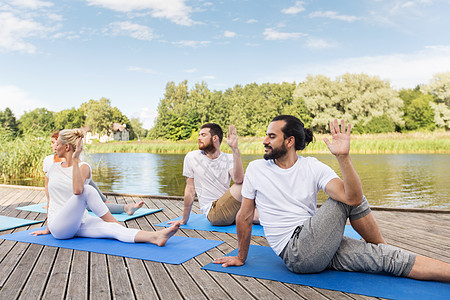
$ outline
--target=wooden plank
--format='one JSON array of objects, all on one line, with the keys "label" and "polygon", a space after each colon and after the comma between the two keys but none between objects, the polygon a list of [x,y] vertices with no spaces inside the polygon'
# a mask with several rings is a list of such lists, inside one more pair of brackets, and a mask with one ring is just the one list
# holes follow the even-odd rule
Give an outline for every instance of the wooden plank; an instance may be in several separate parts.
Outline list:
[{"label": "wooden plank", "polygon": [[16,266],[6,282],[3,285],[0,291],[0,299],[16,299],[20,294],[32,270],[39,255],[43,248],[44,247],[40,245],[32,244],[27,249]]},{"label": "wooden plank", "polygon": [[118,299],[134,299],[134,294],[133,289],[127,272],[127,268],[124,262],[124,258],[118,256],[108,255],[107,260],[110,272],[111,292],[113,298]]},{"label": "wooden plank", "polygon": [[109,277],[106,254],[90,253],[90,257],[89,272],[90,276],[89,284],[87,287],[89,290],[89,299],[101,300],[102,299],[111,299],[110,288]]},{"label": "wooden plank", "polygon": [[89,267],[88,269],[89,261],[89,253],[84,251],[79,251],[75,250],[73,254],[72,261],[72,265],[69,276],[68,289],[67,293],[66,298],[71,299],[87,299],[88,293],[87,287],[88,287],[88,275]]},{"label": "wooden plank", "polygon": [[67,282],[68,282],[73,250],[69,249],[58,248],[58,252],[49,279],[48,284],[43,296],[43,299],[55,300],[56,299],[64,299],[66,294]]},{"label": "wooden plank", "polygon": [[19,299],[27,300],[30,299],[38,299],[42,296],[47,285],[48,278],[55,259],[56,258],[57,248],[53,247],[44,247],[44,248],[40,255],[35,267],[32,272],[29,278],[27,283],[22,292]]}]

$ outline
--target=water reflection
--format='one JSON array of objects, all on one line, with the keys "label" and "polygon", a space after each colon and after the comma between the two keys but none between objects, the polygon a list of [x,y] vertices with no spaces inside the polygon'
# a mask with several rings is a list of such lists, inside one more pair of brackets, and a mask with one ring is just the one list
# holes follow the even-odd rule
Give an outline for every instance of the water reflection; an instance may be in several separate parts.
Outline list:
[{"label": "water reflection", "polygon": [[[450,209],[450,173],[448,169],[450,162],[450,154],[353,154],[352,159],[353,163],[361,178],[365,195],[372,205],[391,207],[439,208]],[[170,154],[128,153],[108,153],[106,154],[92,154],[86,158],[93,168],[94,179],[102,190],[123,193],[182,196],[184,192],[185,180],[182,174],[182,170],[184,155]],[[330,166],[340,174],[338,162],[331,154],[311,155]],[[9,183],[14,184],[44,186],[44,181],[19,180]],[[244,168],[253,160],[261,158],[260,154],[243,156]],[[318,202],[323,202],[326,198],[325,193],[320,193]]]},{"label": "water reflection", "polygon": [[[372,205],[394,207],[405,207],[450,208],[449,200],[450,196],[450,176],[448,170],[450,155],[446,154],[370,154],[358,155],[352,155],[352,160],[361,178],[365,194]],[[169,154],[127,153],[110,153],[108,154],[93,154],[90,158],[92,164],[99,166],[94,171],[94,179],[103,190],[116,192],[183,196],[185,180],[182,174],[182,168],[184,155]],[[328,154],[312,155],[332,167],[340,175],[339,166],[335,158]],[[261,155],[243,155],[244,169],[253,159],[259,159]],[[322,192],[319,196],[319,202],[323,202],[327,196]]]}]

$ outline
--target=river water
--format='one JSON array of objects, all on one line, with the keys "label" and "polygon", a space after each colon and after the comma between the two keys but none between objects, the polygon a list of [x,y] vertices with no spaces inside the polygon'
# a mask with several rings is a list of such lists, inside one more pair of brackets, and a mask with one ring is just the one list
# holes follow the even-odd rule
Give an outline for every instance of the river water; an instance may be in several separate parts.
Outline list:
[{"label": "river water", "polygon": [[[450,209],[450,154],[353,154],[351,158],[354,165],[361,178],[365,194],[371,205],[389,207],[418,208]],[[182,174],[182,170],[184,155],[168,154],[133,153],[107,153],[105,154],[91,154],[85,158],[93,168],[93,178],[101,190],[122,193],[182,196],[184,191],[185,180]],[[336,159],[330,154],[318,154],[313,156],[330,166],[340,175],[339,166]],[[243,155],[244,169],[251,160],[260,159],[261,155]],[[43,181],[35,182],[21,180],[10,183],[28,185],[43,185]],[[326,199],[326,195],[322,191],[319,195],[319,203]]]}]

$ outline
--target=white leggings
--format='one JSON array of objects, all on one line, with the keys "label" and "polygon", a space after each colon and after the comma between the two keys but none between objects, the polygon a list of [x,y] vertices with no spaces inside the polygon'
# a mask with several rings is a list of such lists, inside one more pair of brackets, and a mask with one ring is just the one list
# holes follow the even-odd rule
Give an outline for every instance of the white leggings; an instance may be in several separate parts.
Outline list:
[{"label": "white leggings", "polygon": [[[135,237],[139,230],[125,227],[117,223],[106,222],[99,218],[108,213],[108,209],[96,191],[92,186],[85,185],[83,193],[79,195],[74,195],[68,200],[64,206],[52,219],[48,221],[48,227],[53,237],[57,239],[69,239],[75,236],[94,238],[110,238],[129,243],[134,243]],[[86,209],[87,204],[98,217],[88,215],[85,222],[81,223]]]}]

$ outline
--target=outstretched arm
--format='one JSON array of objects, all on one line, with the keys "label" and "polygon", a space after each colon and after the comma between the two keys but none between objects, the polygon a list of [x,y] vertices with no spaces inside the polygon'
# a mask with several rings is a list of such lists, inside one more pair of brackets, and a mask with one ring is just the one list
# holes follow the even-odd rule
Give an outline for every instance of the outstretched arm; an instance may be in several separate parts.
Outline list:
[{"label": "outstretched arm", "polygon": [[228,134],[227,135],[227,144],[231,147],[234,163],[234,165],[230,175],[235,183],[240,184],[243,182],[244,176],[244,171],[241,157],[240,152],[238,146],[238,138],[237,131],[234,125],[230,125]]},{"label": "outstretched arm", "polygon": [[190,214],[195,197],[195,192],[196,194],[194,183],[194,178],[192,178],[186,177],[186,185],[184,195],[184,203],[183,218],[180,220],[167,222],[171,225],[179,222],[180,225],[184,225],[188,222]]},{"label": "outstretched arm", "polygon": [[347,127],[347,132],[344,120],[341,120],[341,124],[339,128],[338,120],[335,118],[334,122],[330,122],[330,131],[332,135],[332,143],[325,137],[324,141],[327,145],[330,151],[338,160],[342,174],[343,180],[337,179],[331,180],[326,186],[325,191],[329,196],[336,200],[347,204],[353,206],[359,205],[361,203],[363,196],[362,185],[359,177],[350,159],[349,150],[350,152],[350,142],[351,124],[349,123]]},{"label": "outstretched arm", "polygon": [[217,264],[222,264],[223,267],[234,266],[240,266],[244,264],[247,258],[248,253],[250,244],[252,228],[252,224],[254,215],[255,207],[255,200],[253,199],[243,198],[242,202],[241,207],[236,217],[236,221],[237,229],[239,250],[238,251],[238,255],[233,257],[229,256],[225,256],[212,261]]}]

